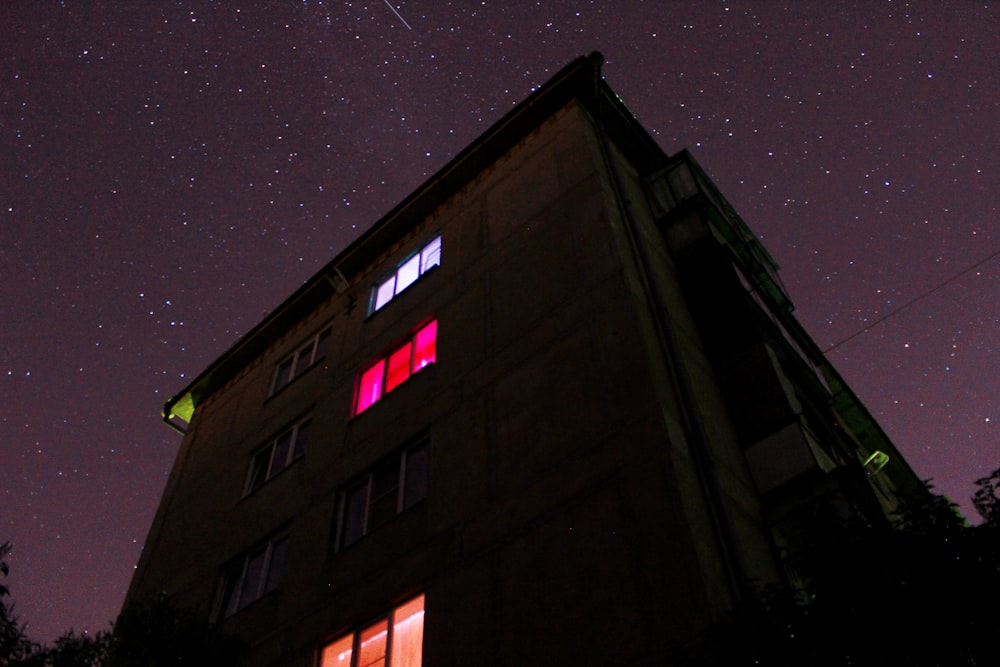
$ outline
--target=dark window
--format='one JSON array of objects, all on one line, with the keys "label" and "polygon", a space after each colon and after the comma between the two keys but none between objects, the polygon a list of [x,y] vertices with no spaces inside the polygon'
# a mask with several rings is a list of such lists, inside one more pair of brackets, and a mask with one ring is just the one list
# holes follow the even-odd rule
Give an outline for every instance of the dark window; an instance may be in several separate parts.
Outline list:
[{"label": "dark window", "polygon": [[344,548],[385,523],[426,497],[428,490],[428,439],[425,433],[407,448],[383,460],[346,487],[342,495],[340,517],[339,548]]},{"label": "dark window", "polygon": [[276,364],[270,393],[273,395],[325,357],[328,351],[331,331],[329,326],[312,337],[302,345],[293,353]]},{"label": "dark window", "polygon": [[213,618],[217,621],[227,618],[259,598],[277,588],[283,569],[288,538],[285,534],[254,548],[238,558],[224,568],[220,578],[216,603],[214,607]]},{"label": "dark window", "polygon": [[311,429],[311,418],[305,418],[282,432],[254,454],[251,459],[250,466],[244,491],[244,495],[249,494],[286,467],[303,455],[308,442]]}]

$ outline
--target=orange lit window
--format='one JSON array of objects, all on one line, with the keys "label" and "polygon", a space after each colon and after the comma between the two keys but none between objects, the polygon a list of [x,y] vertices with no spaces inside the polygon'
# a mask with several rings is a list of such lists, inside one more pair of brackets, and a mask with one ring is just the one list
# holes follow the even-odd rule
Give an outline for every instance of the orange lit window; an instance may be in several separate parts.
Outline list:
[{"label": "orange lit window", "polygon": [[359,379],[354,413],[359,414],[381,398],[383,394],[393,390],[413,374],[436,361],[436,343],[437,323],[435,319],[423,327],[388,355],[380,359],[363,371]]},{"label": "orange lit window", "polygon": [[325,646],[322,651],[320,667],[368,667],[376,665],[383,667],[420,667],[422,663],[422,647],[424,607],[424,596],[420,595],[395,608],[386,616],[353,633],[348,634]]}]

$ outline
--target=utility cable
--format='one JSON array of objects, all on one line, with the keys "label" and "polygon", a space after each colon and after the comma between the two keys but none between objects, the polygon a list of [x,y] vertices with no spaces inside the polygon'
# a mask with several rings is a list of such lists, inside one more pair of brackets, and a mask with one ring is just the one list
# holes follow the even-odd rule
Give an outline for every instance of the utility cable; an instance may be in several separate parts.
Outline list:
[{"label": "utility cable", "polygon": [[911,299],[896,309],[875,320],[862,329],[845,338],[822,351],[825,354],[863,334],[879,324],[903,311],[919,301],[929,296],[957,280],[972,271],[1000,255],[1000,249],[969,267],[947,279],[943,282]]}]

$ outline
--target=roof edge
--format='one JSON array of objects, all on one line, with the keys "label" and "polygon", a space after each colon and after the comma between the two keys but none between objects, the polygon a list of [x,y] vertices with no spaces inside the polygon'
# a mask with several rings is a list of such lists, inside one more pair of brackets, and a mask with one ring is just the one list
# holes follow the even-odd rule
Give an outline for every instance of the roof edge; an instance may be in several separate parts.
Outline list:
[{"label": "roof edge", "polygon": [[162,417],[168,425],[183,432],[176,419],[189,423],[198,404],[235,376],[243,367],[273,343],[278,336],[335,292],[346,289],[351,279],[397,238],[429,215],[434,209],[503,155],[509,148],[574,98],[597,111],[604,120],[635,135],[661,155],[666,155],[602,78],[603,53],[595,51],[569,63],[535,91],[497,121],[433,175],[354,240],[261,321],[224,352],[182,390],[164,403]]}]

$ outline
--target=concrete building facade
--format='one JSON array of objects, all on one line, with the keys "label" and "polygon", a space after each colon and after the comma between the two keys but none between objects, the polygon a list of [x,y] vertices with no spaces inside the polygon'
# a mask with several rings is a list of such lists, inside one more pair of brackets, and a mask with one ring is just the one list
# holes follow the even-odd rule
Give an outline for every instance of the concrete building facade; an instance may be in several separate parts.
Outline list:
[{"label": "concrete building facade", "polygon": [[824,496],[877,521],[891,515],[899,492],[920,488],[915,475],[796,321],[772,259],[687,152],[665,155],[601,78],[598,54],[571,63],[352,244],[167,404],[166,420],[185,434],[129,593],[129,603],[161,591],[251,644],[250,666],[662,664],[674,643],[692,639],[721,618],[757,583],[795,585],[799,576],[782,556],[795,542],[787,520],[791,508]]}]

